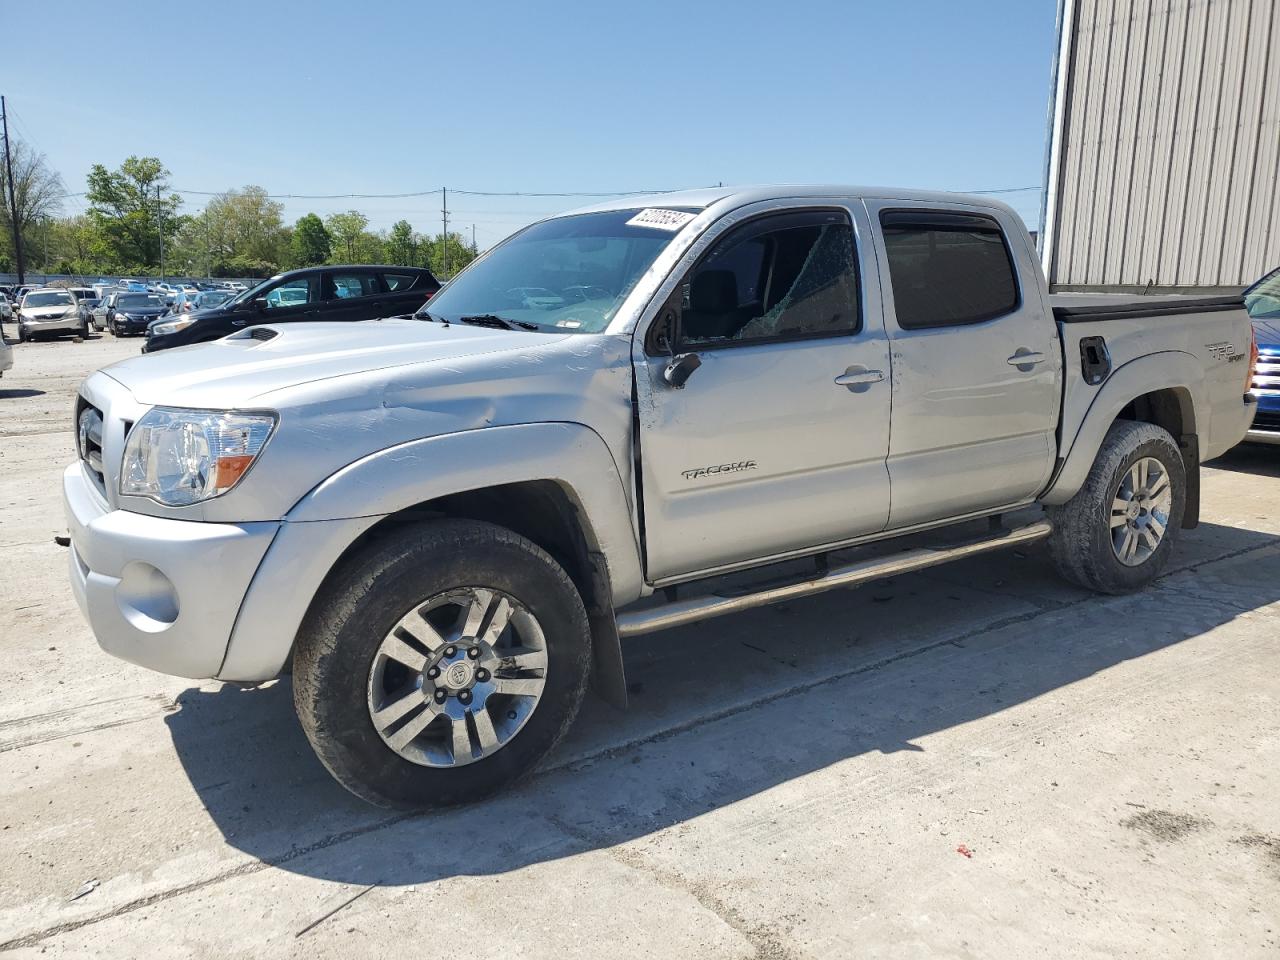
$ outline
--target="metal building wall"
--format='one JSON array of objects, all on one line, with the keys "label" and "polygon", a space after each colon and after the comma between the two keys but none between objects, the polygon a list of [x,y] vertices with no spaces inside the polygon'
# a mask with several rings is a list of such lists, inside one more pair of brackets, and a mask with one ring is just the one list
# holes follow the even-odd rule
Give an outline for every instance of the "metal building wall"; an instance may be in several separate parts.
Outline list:
[{"label": "metal building wall", "polygon": [[1062,0],[1061,31],[1047,175],[1043,257],[1054,289],[1160,290],[1171,291],[1240,288],[1280,262],[1280,0]]}]

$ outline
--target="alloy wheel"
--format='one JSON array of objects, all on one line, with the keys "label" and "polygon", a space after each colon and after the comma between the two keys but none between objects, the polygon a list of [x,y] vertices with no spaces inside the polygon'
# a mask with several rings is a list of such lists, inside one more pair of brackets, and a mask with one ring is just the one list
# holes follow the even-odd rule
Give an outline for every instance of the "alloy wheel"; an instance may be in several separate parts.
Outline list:
[{"label": "alloy wheel", "polygon": [[545,635],[535,616],[515,598],[494,589],[471,587],[439,593],[409,610],[386,636],[373,656],[368,683],[368,710],[376,731],[392,750],[408,761],[430,767],[456,767],[489,757],[516,736],[537,707],[545,687],[548,658]]},{"label": "alloy wheel", "polygon": [[1138,566],[1151,557],[1165,537],[1172,504],[1172,490],[1168,474],[1161,462],[1153,457],[1144,457],[1133,463],[1122,478],[1114,495],[1111,509],[1110,528],[1113,550],[1118,560],[1127,566]]}]

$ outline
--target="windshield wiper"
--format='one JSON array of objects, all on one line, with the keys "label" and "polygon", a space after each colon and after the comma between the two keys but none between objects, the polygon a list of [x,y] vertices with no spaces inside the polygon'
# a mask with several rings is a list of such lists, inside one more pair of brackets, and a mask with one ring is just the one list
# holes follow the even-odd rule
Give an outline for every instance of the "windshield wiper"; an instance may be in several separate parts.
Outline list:
[{"label": "windshield wiper", "polygon": [[459,317],[459,322],[475,325],[511,330],[525,330],[534,331],[539,329],[539,325],[531,322],[504,318],[494,314],[480,314]]},{"label": "windshield wiper", "polygon": [[423,319],[434,322],[437,322],[445,326],[449,325],[448,319],[442,316],[437,316],[426,310],[420,310],[412,315],[414,319]]}]

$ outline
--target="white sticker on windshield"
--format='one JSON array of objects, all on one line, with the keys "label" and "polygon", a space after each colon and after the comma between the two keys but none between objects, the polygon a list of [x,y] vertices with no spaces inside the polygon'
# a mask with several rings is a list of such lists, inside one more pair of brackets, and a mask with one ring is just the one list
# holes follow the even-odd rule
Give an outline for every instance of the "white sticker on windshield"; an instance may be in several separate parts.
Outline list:
[{"label": "white sticker on windshield", "polygon": [[682,211],[656,208],[648,208],[642,210],[626,222],[626,226],[636,226],[660,229],[674,232],[679,230],[694,218],[696,214]]}]

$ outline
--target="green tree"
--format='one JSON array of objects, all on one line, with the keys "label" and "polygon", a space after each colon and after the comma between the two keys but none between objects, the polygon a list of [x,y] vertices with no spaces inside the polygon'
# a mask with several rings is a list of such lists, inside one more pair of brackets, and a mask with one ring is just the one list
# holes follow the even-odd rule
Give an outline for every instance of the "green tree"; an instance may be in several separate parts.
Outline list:
[{"label": "green tree", "polygon": [[321,219],[315,213],[308,213],[296,221],[293,232],[291,246],[292,264],[296,267],[316,265],[324,263],[331,254],[332,240]]},{"label": "green tree", "polygon": [[332,214],[325,220],[325,225],[333,241],[334,249],[330,257],[346,257],[342,262],[355,263],[360,262],[357,258],[357,252],[361,246],[368,223],[368,218],[354,209],[341,213]]},{"label": "green tree", "polygon": [[452,277],[475,258],[475,254],[470,246],[459,233],[450,232],[447,236],[439,234],[422,244],[427,253],[423,258],[423,265],[429,268],[438,278],[445,279]]},{"label": "green tree", "polygon": [[411,266],[417,264],[419,240],[408,221],[402,219],[393,225],[383,244],[384,250],[385,262],[389,264]]},{"label": "green tree", "polygon": [[286,260],[288,249],[282,217],[283,206],[278,202],[270,199],[263,188],[251,185],[238,190],[228,191],[211,199],[204,212],[213,267],[237,261],[244,263],[271,264],[276,270]]},{"label": "green tree", "polygon": [[140,264],[148,267],[159,264],[160,230],[164,230],[166,243],[170,242],[182,224],[176,216],[182,201],[177,194],[166,194],[169,173],[158,158],[129,156],[117,170],[109,170],[100,164],[95,164],[88,175],[86,196],[90,203],[89,214],[107,246],[114,266]]},{"label": "green tree", "polygon": [[[26,236],[33,226],[56,215],[61,206],[61,196],[66,192],[60,175],[49,167],[45,157],[20,140],[11,137],[11,155],[16,218],[20,233]],[[6,270],[16,265],[16,254],[13,247],[12,215],[10,210],[7,173],[4,164],[0,163],[0,188],[3,198],[0,209],[0,263]],[[23,243],[28,265],[33,262],[28,240]]]}]

